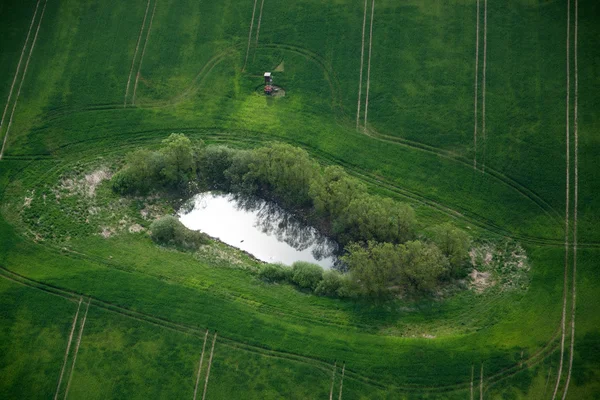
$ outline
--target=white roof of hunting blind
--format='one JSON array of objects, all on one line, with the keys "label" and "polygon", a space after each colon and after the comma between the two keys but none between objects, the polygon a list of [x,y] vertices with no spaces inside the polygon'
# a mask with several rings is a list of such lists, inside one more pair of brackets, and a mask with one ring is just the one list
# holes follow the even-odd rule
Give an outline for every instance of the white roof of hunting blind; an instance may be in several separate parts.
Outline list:
[{"label": "white roof of hunting blind", "polygon": [[265,72],[264,75],[264,77],[271,77],[271,72]]}]

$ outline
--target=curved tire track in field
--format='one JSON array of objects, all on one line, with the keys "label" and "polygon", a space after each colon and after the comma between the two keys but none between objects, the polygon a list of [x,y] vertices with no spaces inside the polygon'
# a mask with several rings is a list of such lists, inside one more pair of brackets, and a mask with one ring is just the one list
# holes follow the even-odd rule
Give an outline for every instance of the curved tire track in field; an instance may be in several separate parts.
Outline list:
[{"label": "curved tire track in field", "polygon": [[[364,132],[367,136],[373,139],[433,154],[469,167],[473,166],[471,162],[465,158],[444,150],[421,143],[398,137],[381,134],[371,128]],[[563,217],[546,201],[534,192],[519,183],[513,179],[502,173],[488,167],[487,174],[496,180],[515,191],[537,205],[543,212],[557,222]]]},{"label": "curved tire track in field", "polygon": [[329,400],[333,400],[333,394],[335,379],[337,364],[337,360],[335,363],[334,361],[333,371],[331,381],[330,389]]},{"label": "curved tire track in field", "polygon": [[138,38],[135,50],[133,57],[131,66],[125,92],[124,99],[123,107],[126,107],[128,94],[134,67],[138,52],[142,36],[143,30],[145,26],[148,12],[151,0],[148,0],[146,9]]},{"label": "curved tire track in field", "polygon": [[75,329],[81,305],[83,299],[84,298],[80,297],[75,315],[73,321],[66,350],[65,352],[64,359],[61,371],[59,378],[55,395],[53,400],[57,400],[61,385],[70,350]]},{"label": "curved tire track in field", "polygon": [[293,45],[277,43],[273,43],[269,44],[263,44],[258,46],[258,48],[262,48],[273,49],[292,52],[314,62],[322,69],[324,73],[332,94],[332,101],[339,111],[342,109],[341,94],[341,87],[338,79],[336,76],[332,66],[321,56],[309,50],[309,49]]},{"label": "curved tire track in field", "polygon": [[[408,191],[381,177],[334,157],[328,153],[289,138],[271,135],[268,141],[278,140],[297,145],[306,149],[316,158],[329,163],[337,163],[347,168],[349,173],[368,183],[379,186],[399,196],[413,200],[429,206],[449,216],[461,219],[487,231],[509,238],[535,245],[553,247],[564,247],[564,241],[557,239],[549,239],[523,234],[515,234],[477,215],[470,216],[468,211],[452,209],[435,202],[429,202],[427,197]],[[126,141],[131,145],[144,143],[149,135],[154,135],[161,132],[167,134],[174,131],[190,134],[196,134],[200,133],[209,138],[215,138],[224,142],[252,142],[258,144],[266,142],[260,138],[232,137],[236,133],[242,133],[246,135],[260,135],[261,132],[237,129],[230,130],[216,127],[200,128],[175,128],[152,129],[142,131],[124,132],[123,135],[130,138]],[[103,138],[92,138],[79,140],[62,145],[53,150],[55,156],[67,149],[74,146],[103,140]],[[600,242],[578,242],[578,248],[600,248]],[[35,158],[35,155],[10,155],[11,159],[30,158]],[[229,134],[222,134],[223,130]]]},{"label": "curved tire track in field", "polygon": [[[159,327],[190,335],[200,336],[198,328],[181,324],[158,317],[132,310],[98,299],[94,298],[94,306],[113,312],[128,318],[155,325]],[[331,364],[317,358],[312,358],[299,354],[279,351],[253,345],[230,338],[221,337],[221,342],[226,345],[263,356],[305,363],[318,368],[327,373],[331,372]],[[349,370],[344,372],[348,378],[380,389],[413,392],[441,393],[469,389],[469,380],[462,383],[442,386],[406,385],[398,385],[383,383]],[[80,294],[52,286],[30,279],[0,266],[0,277],[8,279],[23,285],[53,294],[57,294],[70,300],[78,298]],[[557,337],[556,334],[548,343],[533,355],[523,362],[528,368],[536,365],[554,353],[555,349],[552,345]],[[506,379],[522,371],[522,365],[518,364],[500,371],[488,378],[488,386],[497,381]],[[216,339],[216,331],[213,340],[213,346]],[[93,298],[89,297],[88,307]],[[82,328],[86,322],[84,317]],[[83,335],[81,329],[79,336]]]},{"label": "curved tire track in field", "polygon": [[135,105],[136,94],[142,65],[146,50],[149,40],[151,32],[153,20],[155,13],[156,7],[158,0],[155,0],[148,28],[146,37],[140,58],[138,69],[134,86],[133,90],[132,101],[132,105]]},{"label": "curved tire track in field", "polygon": [[24,45],[23,45],[21,53],[19,60],[12,83],[9,91],[9,95],[0,121],[0,133],[1,133],[4,122],[9,105],[11,99],[15,84],[17,80],[22,62],[27,46],[39,7],[40,1],[42,0],[38,0],[35,9],[29,28]]},{"label": "curved tire track in field", "polygon": [[26,62],[21,80],[19,86],[15,99],[9,120],[4,137],[1,149],[0,150],[0,160],[2,160],[6,145],[9,134],[10,129],[12,125],[14,115],[18,102],[23,84],[25,80],[26,75],[31,57],[38,37],[39,32],[43,19],[45,11],[47,4],[47,0],[44,0],[44,4],[32,43]]}]

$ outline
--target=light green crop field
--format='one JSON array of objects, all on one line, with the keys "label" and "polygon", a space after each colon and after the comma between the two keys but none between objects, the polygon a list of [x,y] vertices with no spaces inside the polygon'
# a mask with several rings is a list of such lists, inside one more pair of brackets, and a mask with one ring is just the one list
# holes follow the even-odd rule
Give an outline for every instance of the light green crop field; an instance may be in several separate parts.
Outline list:
[{"label": "light green crop field", "polygon": [[[218,2],[183,0],[5,0],[0,3],[0,208],[0,398],[139,399],[600,399],[600,228],[600,23],[600,5],[594,0],[405,0],[226,0]],[[412,204],[422,224],[452,221],[480,240],[510,238],[525,247],[532,270],[527,291],[462,292],[443,301],[431,299],[390,305],[317,297],[289,286],[263,283],[251,272],[257,262],[241,254],[234,265],[223,258],[172,251],[156,246],[146,234],[124,231],[106,238],[83,222],[89,213],[68,199],[45,198],[70,172],[112,164],[132,148],[155,146],[171,132],[182,132],[192,139],[246,148],[277,140],[302,147],[322,164],[339,164],[374,192]],[[275,83],[285,90],[285,97],[269,98],[262,95],[263,72],[274,71]],[[106,207],[118,207],[120,199],[103,185],[97,187]],[[60,240],[41,240],[34,232],[60,236]]]}]

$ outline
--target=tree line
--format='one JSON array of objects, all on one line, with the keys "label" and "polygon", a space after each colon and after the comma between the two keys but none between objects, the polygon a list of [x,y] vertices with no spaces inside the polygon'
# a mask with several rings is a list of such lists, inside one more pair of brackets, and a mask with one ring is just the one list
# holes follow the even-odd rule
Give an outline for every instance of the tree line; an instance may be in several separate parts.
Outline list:
[{"label": "tree line", "polygon": [[[156,151],[141,149],[127,155],[124,166],[112,179],[113,190],[122,194],[146,194],[152,191],[165,191],[177,194],[190,194],[205,189],[219,190],[264,198],[274,201],[287,210],[305,217],[307,221],[344,246],[342,260],[349,270],[344,275],[337,272],[315,273],[316,269],[302,266],[299,271],[312,271],[313,280],[310,286],[293,279],[294,274],[281,266],[265,266],[261,276],[266,280],[291,282],[320,294],[332,296],[363,296],[384,297],[400,293],[433,291],[444,281],[464,275],[470,240],[466,233],[450,224],[427,227],[420,226],[411,205],[369,193],[365,185],[338,166],[321,166],[303,149],[286,144],[276,143],[253,149],[235,149],[220,145],[205,146],[202,142],[193,142],[183,134],[171,134]],[[172,230],[182,237],[181,229]]]}]

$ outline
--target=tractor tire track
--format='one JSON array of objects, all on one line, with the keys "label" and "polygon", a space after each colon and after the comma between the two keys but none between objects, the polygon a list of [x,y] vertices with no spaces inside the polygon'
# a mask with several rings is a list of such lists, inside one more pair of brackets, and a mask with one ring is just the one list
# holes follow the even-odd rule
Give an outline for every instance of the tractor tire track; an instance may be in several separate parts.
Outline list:
[{"label": "tractor tire track", "polygon": [[[331,372],[331,365],[324,361],[317,358],[311,358],[300,354],[278,351],[252,345],[233,339],[221,337],[222,343],[227,346],[258,354],[266,357],[270,357],[309,364],[326,372]],[[199,335],[197,328],[180,324],[157,317],[124,308],[98,299],[94,299],[94,305],[99,308],[139,321],[152,324],[156,326],[186,334]],[[344,371],[349,378],[382,389],[390,389],[407,391],[444,392],[468,389],[469,382],[436,387],[411,385],[401,386],[397,385],[383,384],[373,379],[351,371]],[[0,277],[11,279],[5,274],[9,274],[20,277],[21,281],[15,281],[25,286],[45,291],[47,285],[16,274],[0,266]],[[554,348],[551,348],[552,341],[524,363],[529,366],[533,366],[554,352]],[[489,383],[495,378],[504,379],[520,372],[520,365],[515,365],[497,373],[489,378]],[[80,294],[64,291],[63,292],[70,295],[67,299],[72,299]],[[545,356],[540,360],[535,360],[541,356]]]},{"label": "tractor tire track", "polygon": [[571,327],[570,350],[569,363],[566,382],[562,400],[565,400],[568,392],[572,371],[574,355],[575,329],[576,305],[577,283],[576,279],[577,275],[577,252],[578,230],[577,226],[578,212],[578,113],[578,49],[577,45],[578,35],[578,0],[574,0],[575,7],[574,22],[574,102],[573,116],[574,120],[573,125],[574,147],[574,184],[573,239],[573,255],[571,299]]},{"label": "tractor tire track", "polygon": [[25,80],[26,75],[31,57],[38,37],[39,32],[43,19],[45,11],[47,4],[47,0],[44,0],[44,4],[32,43],[26,62],[19,86],[12,109],[8,124],[0,151],[0,160],[2,160],[10,130],[13,120],[14,115],[18,102],[23,84]]},{"label": "tractor tire track", "polygon": [[480,0],[477,0],[476,7],[476,12],[477,16],[476,23],[476,43],[475,66],[474,95],[474,140],[473,138],[474,146],[474,152],[473,169],[476,170],[477,168],[477,133],[478,117],[477,113],[478,103],[478,85],[479,53],[479,48],[480,14]]},{"label": "tractor tire track", "polygon": [[82,322],[81,323],[77,342],[74,353],[74,356],[67,385],[64,397],[64,399],[67,399],[68,394],[72,380],[73,375],[80,346],[81,340],[83,333],[91,299],[89,297],[88,301]]},{"label": "tractor tire track", "polygon": [[57,400],[64,373],[68,358],[76,325],[80,309],[81,304],[83,299],[81,296],[80,298],[76,312],[73,321],[66,350],[65,352],[63,364],[59,378],[55,395],[53,400]]},{"label": "tractor tire track", "polygon": [[158,0],[155,0],[154,4],[153,9],[149,23],[148,29],[140,58],[138,69],[134,86],[133,91],[132,100],[131,104],[135,106],[135,102],[137,89],[142,66],[144,57],[149,40],[151,32],[153,20],[155,13],[156,7]]},{"label": "tractor tire track", "polygon": [[257,0],[254,0],[254,3],[252,15],[251,22],[249,30],[247,48],[244,64],[242,70],[242,72],[244,72],[246,67],[249,54],[251,40],[254,21],[256,8]]},{"label": "tractor tire track", "polygon": [[472,365],[471,371],[470,390],[470,400],[474,400],[474,365]]},{"label": "tractor tire track", "polygon": [[255,41],[255,46],[259,45],[258,44],[259,36],[261,25],[262,16],[263,12],[264,0],[261,0],[260,10],[259,15],[257,27],[257,29]]},{"label": "tractor tire track", "polygon": [[368,117],[369,92],[370,88],[370,78],[371,64],[372,48],[373,26],[374,14],[375,0],[372,0],[372,4],[370,26],[369,50],[368,61],[367,74],[366,95],[365,102],[364,125],[364,130],[367,131]]},{"label": "tractor tire track", "polygon": [[337,366],[337,362],[334,362],[333,371],[331,381],[330,389],[329,400],[333,400],[333,392],[335,380],[336,370]]},{"label": "tractor tire track", "polygon": [[343,364],[341,375],[339,391],[339,395],[338,400],[342,400],[343,387],[343,383],[345,372],[345,361]]},{"label": "tractor tire track", "polygon": [[23,46],[19,60],[12,83],[9,91],[9,95],[0,121],[0,133],[1,133],[4,122],[13,92],[19,73],[22,62],[27,46],[34,23],[38,12],[39,6],[41,0],[38,0],[35,9],[29,28],[24,45]]},{"label": "tractor tire track", "polygon": [[480,383],[479,388],[480,396],[480,400],[483,400],[483,363],[481,364],[480,375]]},{"label": "tractor tire track", "polygon": [[486,86],[487,44],[487,0],[484,0],[484,23],[483,46],[483,66],[482,89],[482,124],[483,146],[483,160],[482,173],[485,173],[486,149],[487,140],[486,125]]},{"label": "tractor tire track", "polygon": [[197,375],[194,391],[193,400],[196,400],[197,396],[197,391],[200,379],[201,372],[202,368],[203,358],[204,358],[205,348],[209,331],[207,328],[204,338],[203,347],[202,345],[202,350],[198,366],[198,370]]},{"label": "tractor tire track", "polygon": [[564,259],[563,294],[563,300],[561,320],[561,336],[560,357],[556,381],[552,399],[556,398],[561,380],[564,360],[566,328],[566,323],[568,288],[569,247],[570,188],[570,18],[571,0],[567,0],[567,7],[566,58],[566,155],[566,164],[565,168],[566,172],[565,209],[565,224],[564,229],[565,233],[564,242],[565,254]]},{"label": "tractor tire track", "polygon": [[125,92],[124,101],[123,107],[126,107],[128,94],[134,67],[136,58],[138,53],[139,47],[146,22],[148,12],[150,4],[150,0],[148,0],[147,5],[142,23],[135,50],[133,57],[131,66]]},{"label": "tractor tire track", "polygon": [[206,376],[205,379],[204,389],[203,393],[202,400],[205,400],[208,384],[211,369],[214,352],[214,349],[217,337],[217,332],[215,331],[213,338],[211,350],[208,363]]},{"label": "tractor tire track", "polygon": [[356,123],[356,128],[358,131],[359,124],[360,112],[362,96],[362,84],[363,76],[364,54],[365,32],[366,26],[367,8],[368,0],[365,0],[364,5],[363,23],[362,30],[361,56],[360,67],[359,79],[358,98],[357,104]]}]

